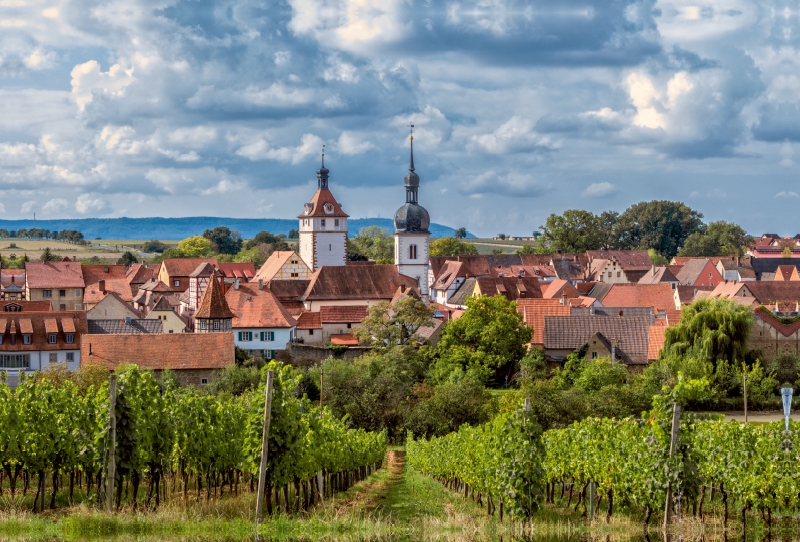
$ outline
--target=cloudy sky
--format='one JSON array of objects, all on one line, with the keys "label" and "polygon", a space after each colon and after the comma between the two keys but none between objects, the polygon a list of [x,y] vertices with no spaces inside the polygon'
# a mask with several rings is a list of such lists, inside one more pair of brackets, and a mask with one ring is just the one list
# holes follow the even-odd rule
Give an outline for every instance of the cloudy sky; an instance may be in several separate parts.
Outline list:
[{"label": "cloudy sky", "polygon": [[313,192],[321,145],[326,143],[332,190],[352,217],[389,217],[404,200],[402,182],[408,163],[408,123],[415,124],[415,162],[422,181],[420,199],[435,221],[483,235],[531,233],[551,213],[573,208],[624,210],[629,204],[648,199],[681,199],[711,219],[739,221],[751,233],[798,233],[800,124],[800,9],[791,1],[573,0],[0,0],[0,218],[178,216],[295,217]]}]

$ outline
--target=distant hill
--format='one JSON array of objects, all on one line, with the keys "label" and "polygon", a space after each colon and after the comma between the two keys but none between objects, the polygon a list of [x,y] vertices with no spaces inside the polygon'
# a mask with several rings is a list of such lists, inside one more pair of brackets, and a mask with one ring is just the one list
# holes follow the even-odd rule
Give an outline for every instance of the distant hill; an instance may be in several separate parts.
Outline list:
[{"label": "distant hill", "polygon": [[[288,234],[290,229],[298,227],[298,219],[250,219],[215,217],[148,218],[98,218],[51,220],[36,220],[36,227],[51,230],[59,230],[72,229],[81,231],[87,240],[96,238],[125,240],[132,239],[143,239],[178,240],[201,234],[207,229],[212,229],[217,226],[226,226],[239,232],[243,238],[251,238],[261,231],[268,231],[274,234]],[[394,233],[393,220],[386,218],[369,218],[367,219],[349,219],[348,229],[351,237],[357,234],[360,229],[371,226],[378,226]],[[34,228],[34,220],[0,220],[0,229],[14,230]],[[453,228],[433,223],[429,226],[433,238],[452,237],[455,231]],[[471,233],[467,237],[475,237]]]}]

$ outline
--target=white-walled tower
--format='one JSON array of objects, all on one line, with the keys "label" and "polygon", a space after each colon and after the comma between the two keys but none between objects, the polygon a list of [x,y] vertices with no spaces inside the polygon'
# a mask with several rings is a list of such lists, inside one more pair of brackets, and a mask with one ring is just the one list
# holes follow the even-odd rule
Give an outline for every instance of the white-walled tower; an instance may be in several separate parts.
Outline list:
[{"label": "white-walled tower", "polygon": [[395,263],[399,273],[417,280],[420,294],[427,304],[429,296],[428,271],[428,249],[430,233],[429,229],[430,219],[428,212],[418,202],[419,177],[415,172],[413,157],[413,134],[411,140],[409,173],[404,177],[404,183],[406,194],[406,202],[394,215],[395,235]]},{"label": "white-walled tower", "polygon": [[343,212],[339,204],[328,189],[328,180],[329,170],[324,167],[324,152],[322,158],[322,167],[317,170],[318,188],[310,202],[305,204],[304,212],[299,217],[299,255],[312,271],[316,271],[320,266],[346,266],[347,242],[347,221],[348,215]]}]

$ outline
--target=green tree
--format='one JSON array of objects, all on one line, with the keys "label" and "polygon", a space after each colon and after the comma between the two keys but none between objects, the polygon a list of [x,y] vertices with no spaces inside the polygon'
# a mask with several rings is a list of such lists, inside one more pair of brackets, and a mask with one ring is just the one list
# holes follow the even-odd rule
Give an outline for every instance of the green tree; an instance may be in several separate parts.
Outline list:
[{"label": "green tree", "polygon": [[452,237],[437,239],[430,243],[429,248],[429,256],[443,256],[450,257],[460,255],[477,255],[478,253],[477,248],[473,244],[464,242]]},{"label": "green tree", "polygon": [[701,231],[696,232],[687,237],[682,248],[679,253],[680,256],[721,256],[740,257],[744,256],[748,245],[752,239],[739,225],[723,221],[717,221],[709,224]]},{"label": "green tree", "polygon": [[241,250],[243,242],[238,232],[223,226],[218,226],[212,230],[206,229],[202,236],[211,241],[213,251],[220,254],[236,254]]},{"label": "green tree", "polygon": [[157,240],[151,240],[144,243],[142,247],[142,252],[153,253],[162,253],[170,247],[166,244]]},{"label": "green tree", "polygon": [[138,258],[130,251],[125,251],[122,256],[118,259],[117,264],[124,265],[129,268],[133,263],[138,263]]},{"label": "green tree", "polygon": [[362,322],[362,326],[354,330],[353,334],[363,343],[381,346],[405,345],[410,342],[419,328],[433,325],[433,311],[420,300],[412,296],[408,296],[399,300],[392,305],[387,302],[382,302],[370,307],[368,315]]},{"label": "green tree", "polygon": [[517,311],[515,302],[511,302],[502,295],[490,296],[473,296],[466,300],[467,309],[461,317],[448,323],[437,346],[439,357],[434,373],[435,380],[453,378],[453,374],[473,374],[480,378],[487,379],[493,371],[509,363],[515,363],[526,354],[533,330],[524,323],[522,315]]},{"label": "green tree", "polygon": [[695,356],[700,359],[714,363],[723,360],[730,362],[745,360],[746,346],[753,317],[751,308],[723,298],[701,298],[683,308],[681,322],[677,325],[666,328],[663,352],[677,356]]},{"label": "green tree", "polygon": [[61,258],[56,254],[48,247],[46,247],[40,256],[39,261],[44,262],[49,262],[56,261]]},{"label": "green tree", "polygon": [[433,387],[426,383],[417,384],[413,389],[412,394],[414,401],[401,404],[405,428],[413,432],[414,436],[426,438],[445,435],[457,430],[463,425],[478,425],[489,421],[494,405],[491,394],[480,381],[472,378],[464,378],[457,382],[443,384],[437,387]]},{"label": "green tree", "polygon": [[499,233],[498,235],[497,233],[497,238],[501,240],[505,240],[507,237],[507,235],[503,233]]},{"label": "green tree", "polygon": [[213,255],[212,244],[210,240],[204,237],[198,236],[194,236],[183,240],[179,243],[175,252],[181,256],[167,256],[167,253],[172,253],[173,248],[165,252],[163,257],[184,257],[188,258],[209,257]]},{"label": "green tree", "polygon": [[247,240],[247,241],[244,245],[244,249],[250,249],[255,247],[261,244],[274,244],[278,242],[278,237],[274,235],[267,231],[261,231],[252,239]]},{"label": "green tree", "polygon": [[288,239],[298,239],[299,237],[299,231],[296,229],[292,228],[291,230],[290,228],[288,235]]},{"label": "green tree", "polygon": [[542,244],[547,245],[553,252],[564,253],[580,253],[590,250],[597,250],[603,247],[605,233],[602,228],[600,218],[589,211],[579,210],[567,210],[562,215],[552,214],[548,217],[544,225],[540,227],[543,232],[542,239]]},{"label": "green tree", "polygon": [[346,245],[347,247],[347,261],[367,261],[369,259],[353,241],[352,239],[347,239]]},{"label": "green tree", "polygon": [[703,215],[680,202],[664,201],[649,201],[633,205],[620,215],[615,225],[614,234],[619,240],[619,248],[625,250],[646,250],[650,248],[669,259],[677,255],[679,249],[691,234],[701,231],[703,226],[702,219]]},{"label": "green tree", "polygon": [[361,228],[358,235],[352,239],[352,242],[360,253],[379,264],[389,264],[394,262],[394,240],[392,234],[386,230],[376,226],[371,226],[366,228]]},{"label": "green tree", "polygon": [[454,237],[457,239],[463,239],[467,237],[467,231],[465,227],[461,227],[454,231]]},{"label": "green tree", "polygon": [[648,254],[653,265],[656,266],[663,266],[668,264],[669,262],[665,257],[655,251],[655,249],[648,249]]}]

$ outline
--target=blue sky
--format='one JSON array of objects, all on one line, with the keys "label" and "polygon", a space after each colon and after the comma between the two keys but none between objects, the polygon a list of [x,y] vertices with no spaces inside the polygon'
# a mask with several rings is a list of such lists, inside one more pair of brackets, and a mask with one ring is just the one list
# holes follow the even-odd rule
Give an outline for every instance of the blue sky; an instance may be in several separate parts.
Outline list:
[{"label": "blue sky", "polygon": [[406,0],[0,0],[0,217],[11,218],[186,216],[295,217],[313,192],[321,145],[326,143],[332,190],[351,217],[389,217],[404,201],[402,182],[408,163],[407,124],[415,123],[415,161],[421,180],[420,200],[435,221],[482,235],[531,233],[550,213],[572,208],[621,211],[640,200],[681,199],[710,219],[740,222],[751,233],[797,234],[795,210],[800,203],[796,154],[800,137],[800,12],[794,2],[767,1],[501,0],[428,1]]}]

